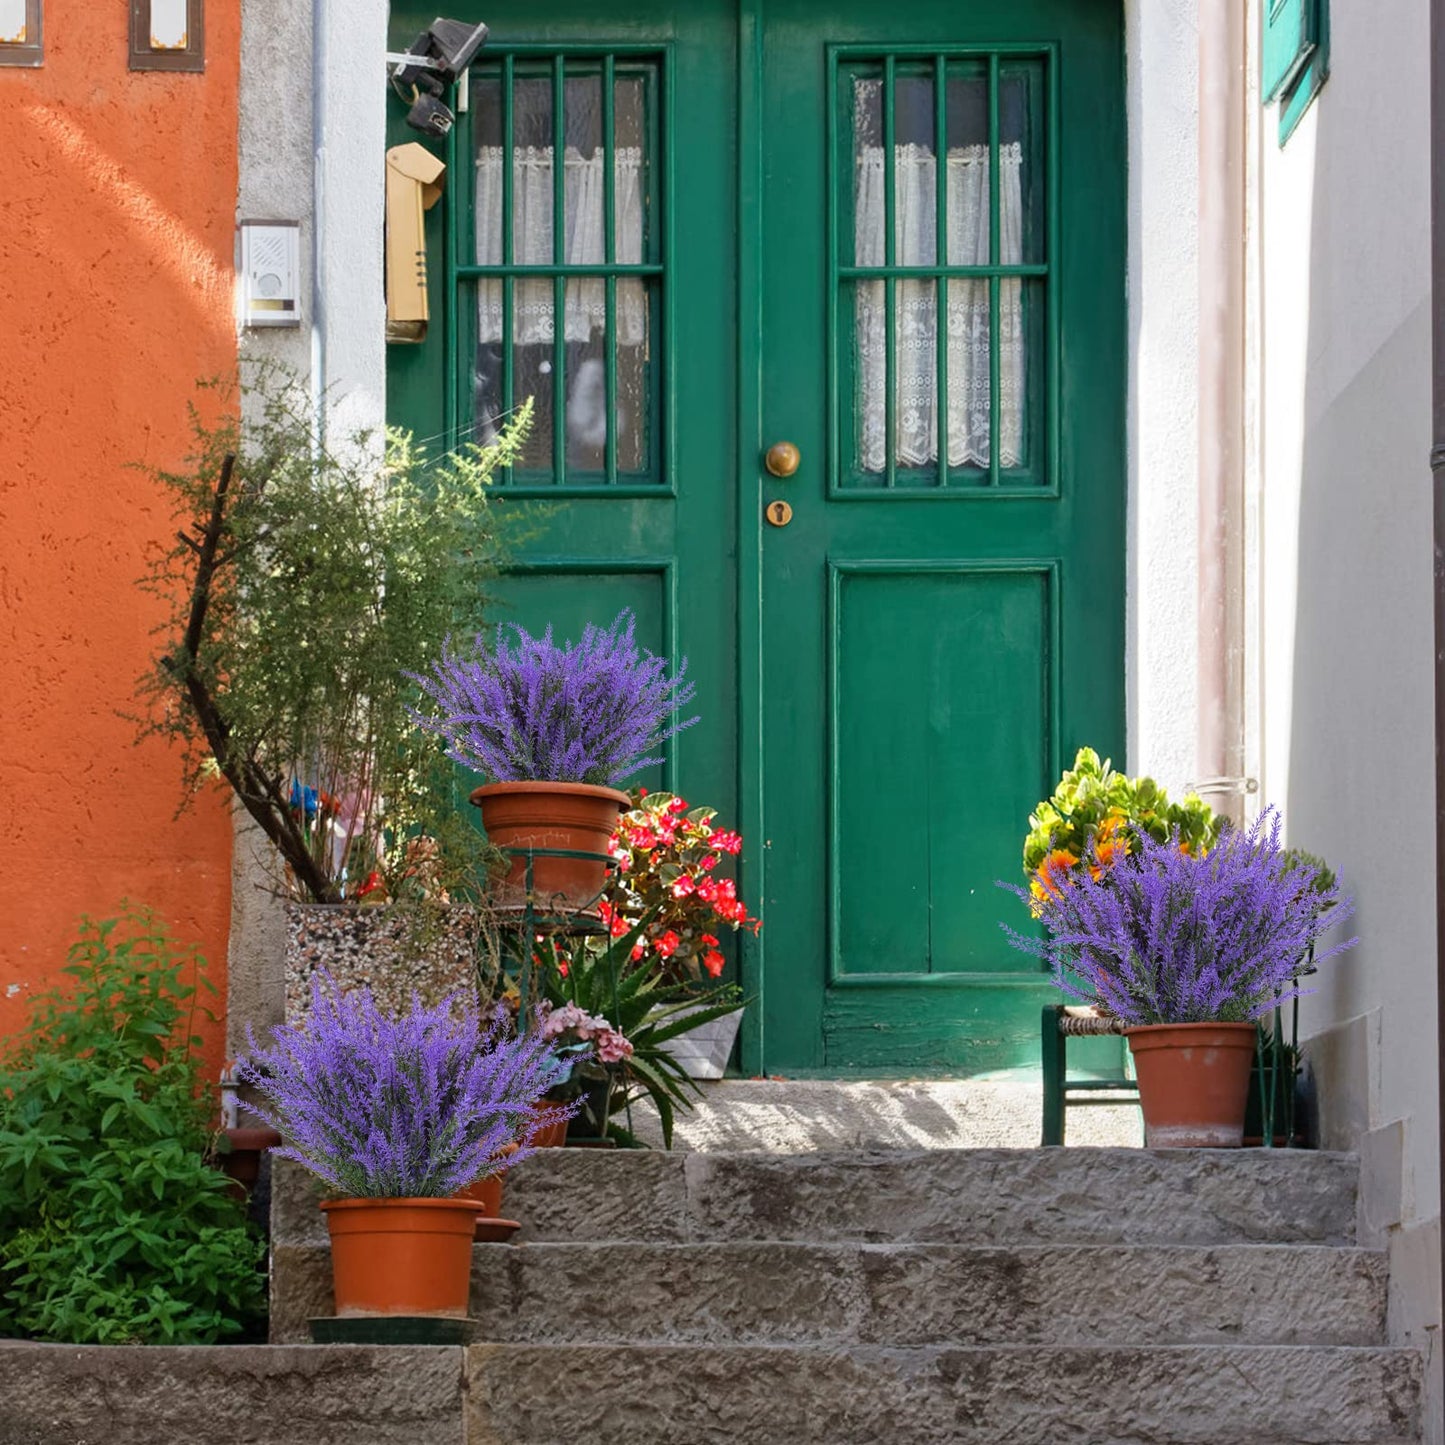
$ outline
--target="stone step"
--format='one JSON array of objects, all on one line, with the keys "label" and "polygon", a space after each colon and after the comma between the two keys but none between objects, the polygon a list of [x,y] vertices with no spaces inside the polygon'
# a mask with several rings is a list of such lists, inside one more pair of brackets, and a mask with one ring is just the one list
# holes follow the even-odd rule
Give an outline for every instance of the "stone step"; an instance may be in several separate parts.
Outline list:
[{"label": "stone step", "polygon": [[[538,1242],[632,1241],[655,1243],[782,1240],[805,1242],[949,1243],[966,1245],[1113,1244],[1353,1243],[1359,1163],[1352,1155],[1286,1150],[1219,1151],[1104,1149],[943,1150],[785,1155],[559,1149],[542,1151],[508,1175],[503,1213],[524,1223],[520,1240]],[[285,1245],[325,1242],[316,1186],[295,1166],[279,1161],[273,1194],[273,1243]]]},{"label": "stone step", "polygon": [[1103,1349],[1010,1348],[895,1350],[855,1346],[842,1349],[785,1347],[534,1346],[474,1345],[468,1352],[469,1445],[529,1445],[601,1438],[708,1445],[945,1445],[1306,1445],[1418,1445],[1421,1360],[1415,1352],[1380,1348],[1210,1347]]},{"label": "stone step", "polygon": [[222,1345],[80,1347],[10,1342],[0,1342],[0,1445],[418,1445],[464,1445],[464,1352],[459,1348]]},{"label": "stone step", "polygon": [[474,1252],[472,1310],[491,1341],[565,1343],[984,1345],[1384,1344],[1388,1261],[1383,1253],[1312,1246],[1240,1246],[1198,1249],[1116,1247],[984,1249],[950,1246],[822,1246],[787,1244],[626,1245],[481,1246]]},{"label": "stone step", "polygon": [[[471,1308],[489,1341],[528,1343],[809,1344],[824,1345],[1177,1345],[1219,1343],[1370,1345],[1385,1341],[1387,1259],[1374,1251],[1316,1246],[970,1248],[957,1246],[748,1244],[657,1245],[603,1244],[479,1245],[474,1251]],[[279,1246],[274,1265],[285,1287],[275,1293],[271,1324],[273,1342],[306,1342],[308,1318],[330,1312],[330,1261],[324,1246]]]},{"label": "stone step", "polygon": [[5,1445],[215,1445],[503,1445],[561,1445],[605,1439],[659,1445],[1035,1445],[1419,1445],[1420,1360],[1416,1352],[1378,1348],[1205,1347],[1128,1349],[935,1349],[476,1345],[466,1349],[344,1346],[76,1347],[0,1343],[0,1441]]}]

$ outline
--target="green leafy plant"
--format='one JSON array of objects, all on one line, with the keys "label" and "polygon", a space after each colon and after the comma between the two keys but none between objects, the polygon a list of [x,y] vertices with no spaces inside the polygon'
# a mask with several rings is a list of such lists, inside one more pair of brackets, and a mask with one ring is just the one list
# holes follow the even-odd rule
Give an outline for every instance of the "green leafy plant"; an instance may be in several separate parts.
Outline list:
[{"label": "green leafy plant", "polygon": [[609,940],[583,939],[569,952],[552,938],[539,939],[527,977],[514,979],[502,1003],[515,1012],[524,1006],[541,1014],[540,1026],[561,1054],[573,1061],[569,1079],[549,1092],[556,1101],[581,1100],[575,1129],[594,1137],[611,1137],[627,1147],[639,1142],[625,1123],[633,1103],[649,1098],[658,1114],[665,1146],[670,1149],[678,1110],[690,1110],[701,1089],[663,1045],[674,1038],[743,1007],[741,991],[732,985],[702,985],[667,981],[649,962],[633,963],[632,953],[655,918],[655,910],[624,934]]},{"label": "green leafy plant", "polygon": [[1222,822],[1197,794],[1189,793],[1177,804],[1151,777],[1131,778],[1114,770],[1094,749],[1080,748],[1072,768],[1064,772],[1052,796],[1040,803],[1029,819],[1030,829],[1024,841],[1023,864],[1035,905],[1069,881],[1075,870],[1083,868],[1096,877],[1129,852],[1145,835],[1162,844],[1175,837],[1184,851],[1201,857],[1217,843]]},{"label": "green leafy plant", "polygon": [[256,1329],[265,1306],[264,1243],[250,1226],[224,1175],[207,1164],[208,1114],[193,1030],[204,961],[194,948],[180,947],[151,912],[138,908],[117,919],[83,921],[66,970],[75,986],[35,998],[28,1025],[0,1061],[0,1335],[70,1343],[210,1343]]},{"label": "green leafy plant", "polygon": [[440,898],[454,891],[474,893],[486,845],[456,805],[454,776],[441,740],[416,731],[406,709],[419,695],[402,674],[442,636],[476,626],[500,550],[487,495],[490,478],[515,459],[531,415],[524,406],[498,443],[432,458],[405,436],[358,433],[330,443],[316,436],[312,399],[289,373],[253,364],[238,387],[217,386],[206,410],[192,406],[193,447],[184,470],[152,473],[174,498],[181,530],[155,558],[144,584],[169,606],[154,664],[142,681],[141,733],[179,740],[187,749],[194,787],[219,776],[273,846],[280,889],[295,898],[328,903],[354,898]]}]

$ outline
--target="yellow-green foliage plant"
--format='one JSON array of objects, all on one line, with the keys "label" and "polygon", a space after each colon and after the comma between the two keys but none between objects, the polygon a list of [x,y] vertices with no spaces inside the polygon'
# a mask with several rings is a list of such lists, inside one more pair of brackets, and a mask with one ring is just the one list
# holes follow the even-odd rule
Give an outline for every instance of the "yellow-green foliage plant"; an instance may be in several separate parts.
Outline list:
[{"label": "yellow-green foliage plant", "polygon": [[1141,834],[1163,843],[1176,836],[1181,850],[1200,857],[1215,845],[1223,822],[1196,793],[1186,794],[1180,802],[1171,802],[1165,789],[1148,777],[1131,778],[1115,770],[1093,748],[1080,748],[1072,768],[1064,772],[1051,797],[1041,802],[1029,818],[1030,829],[1023,847],[1023,867],[1036,901],[1066,885],[1076,869],[1087,867],[1095,878],[1128,853]]}]

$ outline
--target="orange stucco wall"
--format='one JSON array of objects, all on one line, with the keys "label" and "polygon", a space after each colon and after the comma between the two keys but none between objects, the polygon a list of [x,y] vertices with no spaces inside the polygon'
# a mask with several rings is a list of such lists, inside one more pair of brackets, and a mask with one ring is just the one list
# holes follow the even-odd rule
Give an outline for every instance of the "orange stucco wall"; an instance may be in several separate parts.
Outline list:
[{"label": "orange stucco wall", "polygon": [[[159,604],[136,589],[148,543],[170,531],[162,496],[129,462],[177,463],[185,453],[186,405],[197,378],[222,374],[235,363],[232,256],[236,190],[239,5],[213,0],[207,6],[204,75],[128,71],[127,4],[44,0],[45,60],[40,70],[0,69],[0,1035],[21,1024],[26,996],[56,977],[80,912],[107,917],[124,897],[152,904],[183,938],[201,943],[223,1003],[230,896],[228,819],[217,795],[175,819],[182,783],[180,759],[158,743],[134,747],[132,727],[121,719],[146,658]],[[220,1060],[220,1021],[207,1034],[212,1062]]]}]

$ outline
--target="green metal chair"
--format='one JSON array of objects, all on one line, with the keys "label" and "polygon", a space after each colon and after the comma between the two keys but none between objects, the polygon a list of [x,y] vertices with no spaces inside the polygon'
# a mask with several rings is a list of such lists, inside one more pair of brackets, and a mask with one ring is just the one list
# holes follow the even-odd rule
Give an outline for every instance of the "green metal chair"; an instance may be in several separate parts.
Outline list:
[{"label": "green metal chair", "polygon": [[1045,1004],[1042,1011],[1041,1049],[1043,1085],[1043,1119],[1042,1142],[1043,1146],[1062,1146],[1065,1141],[1065,1113],[1068,1106],[1116,1104],[1127,1101],[1101,1095],[1132,1094],[1137,1103],[1138,1081],[1123,1075],[1102,1078],[1070,1079],[1067,1072],[1067,1043],[1070,1038],[1122,1036],[1125,1026],[1120,1020],[1102,1015],[1094,1008],[1059,1004]]}]

